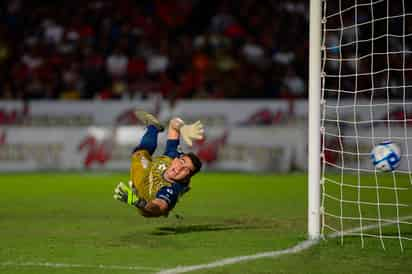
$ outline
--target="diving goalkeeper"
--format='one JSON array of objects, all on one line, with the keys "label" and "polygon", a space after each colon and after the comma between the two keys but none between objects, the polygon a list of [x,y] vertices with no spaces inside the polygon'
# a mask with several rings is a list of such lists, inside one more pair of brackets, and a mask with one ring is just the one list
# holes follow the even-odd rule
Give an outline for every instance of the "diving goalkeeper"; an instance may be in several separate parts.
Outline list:
[{"label": "diving goalkeeper", "polygon": [[178,147],[180,140],[180,136],[191,147],[193,140],[198,140],[203,138],[203,127],[200,121],[193,124],[186,125],[180,118],[174,118],[170,120],[168,128],[167,137],[166,150],[162,156],[151,158],[157,146],[158,133],[164,131],[164,127],[160,123],[153,115],[143,111],[136,111],[136,117],[146,125],[146,131],[142,138],[140,143],[133,151],[131,159],[130,180],[128,185],[120,182],[115,189],[114,198],[120,201],[136,207],[142,216],[147,217],[151,217],[168,216],[168,214],[175,206],[180,196],[187,192],[190,188],[190,179],[194,175],[201,169],[202,164],[198,157],[192,153],[182,153],[178,151]]}]

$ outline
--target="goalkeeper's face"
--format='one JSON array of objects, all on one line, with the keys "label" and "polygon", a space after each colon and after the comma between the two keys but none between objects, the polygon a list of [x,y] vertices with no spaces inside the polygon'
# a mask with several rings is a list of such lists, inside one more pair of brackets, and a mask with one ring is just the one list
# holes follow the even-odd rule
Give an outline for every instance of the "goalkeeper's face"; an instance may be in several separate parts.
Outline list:
[{"label": "goalkeeper's face", "polygon": [[195,168],[193,163],[191,159],[186,155],[182,156],[174,159],[169,167],[165,172],[165,177],[173,181],[181,181],[185,179],[187,177],[193,172]]}]

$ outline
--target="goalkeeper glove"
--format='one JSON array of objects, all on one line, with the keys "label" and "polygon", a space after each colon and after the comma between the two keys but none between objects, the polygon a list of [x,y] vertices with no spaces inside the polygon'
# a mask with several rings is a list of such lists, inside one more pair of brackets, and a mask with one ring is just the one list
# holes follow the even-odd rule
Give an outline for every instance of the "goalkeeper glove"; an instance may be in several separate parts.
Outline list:
[{"label": "goalkeeper glove", "polygon": [[183,139],[186,143],[188,145],[191,147],[193,144],[193,140],[199,140],[203,139],[204,133],[203,124],[199,121],[196,122],[188,125],[184,125],[180,128],[180,132]]},{"label": "goalkeeper glove", "polygon": [[129,186],[125,185],[122,181],[116,186],[115,191],[114,197],[115,199],[141,209],[145,207],[147,203],[147,201],[139,197],[138,194],[137,189],[136,189],[131,181],[129,181]]}]

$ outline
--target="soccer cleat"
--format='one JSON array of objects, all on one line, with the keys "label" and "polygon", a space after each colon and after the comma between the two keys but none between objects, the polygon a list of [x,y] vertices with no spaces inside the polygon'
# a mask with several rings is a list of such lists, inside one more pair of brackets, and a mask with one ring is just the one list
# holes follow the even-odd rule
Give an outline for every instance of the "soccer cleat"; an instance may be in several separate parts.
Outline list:
[{"label": "soccer cleat", "polygon": [[116,186],[114,195],[114,199],[115,199],[128,204],[140,208],[144,208],[148,202],[138,196],[138,193],[133,184],[130,180],[128,186],[121,182]]},{"label": "soccer cleat", "polygon": [[145,111],[141,110],[136,110],[135,113],[136,117],[146,126],[151,125],[155,126],[158,130],[160,132],[164,131],[164,126],[160,123],[158,119],[156,118],[151,114]]}]

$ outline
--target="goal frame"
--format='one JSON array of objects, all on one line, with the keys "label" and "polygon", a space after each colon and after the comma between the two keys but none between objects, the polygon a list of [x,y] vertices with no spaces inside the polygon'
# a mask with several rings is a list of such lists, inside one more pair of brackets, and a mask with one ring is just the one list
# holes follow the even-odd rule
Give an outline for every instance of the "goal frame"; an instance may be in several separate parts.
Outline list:
[{"label": "goal frame", "polygon": [[321,183],[320,179],[321,169],[321,134],[320,130],[321,108],[321,21],[321,10],[322,0],[310,0],[309,33],[309,88],[308,139],[308,235],[309,239],[319,239],[321,229],[320,216],[321,212],[320,205],[320,197]]}]

